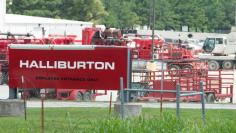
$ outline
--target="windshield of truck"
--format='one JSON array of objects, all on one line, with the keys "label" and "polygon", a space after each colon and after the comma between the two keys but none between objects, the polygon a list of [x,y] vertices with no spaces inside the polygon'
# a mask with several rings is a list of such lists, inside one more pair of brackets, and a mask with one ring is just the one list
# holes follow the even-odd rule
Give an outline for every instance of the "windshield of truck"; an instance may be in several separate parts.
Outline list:
[{"label": "windshield of truck", "polygon": [[216,41],[215,43],[216,39],[214,38],[207,38],[204,43],[203,48],[204,51],[210,53],[208,52],[212,52],[214,50],[215,46]]}]

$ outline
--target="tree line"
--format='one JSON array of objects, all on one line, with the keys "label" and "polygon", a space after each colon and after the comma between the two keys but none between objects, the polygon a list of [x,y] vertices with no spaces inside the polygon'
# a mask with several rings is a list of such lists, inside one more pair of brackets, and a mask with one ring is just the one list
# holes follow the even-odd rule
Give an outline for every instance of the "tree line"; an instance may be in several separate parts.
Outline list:
[{"label": "tree line", "polygon": [[[235,25],[235,18],[236,0],[7,0],[7,12],[10,13],[37,16],[57,18],[77,20],[82,21],[91,21],[97,24],[104,24],[111,27],[122,28],[132,28],[138,26],[146,26],[152,29],[153,25],[152,22],[155,17],[155,30],[170,30],[181,31],[183,26],[187,26],[189,29],[189,31],[206,32],[226,32],[230,30],[231,26]],[[153,7],[155,7],[154,17],[153,16]]]}]

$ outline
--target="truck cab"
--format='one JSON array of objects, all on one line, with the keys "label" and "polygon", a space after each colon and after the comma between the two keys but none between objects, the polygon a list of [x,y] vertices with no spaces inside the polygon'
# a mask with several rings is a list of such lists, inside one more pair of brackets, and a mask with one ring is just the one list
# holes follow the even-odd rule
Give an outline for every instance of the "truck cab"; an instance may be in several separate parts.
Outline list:
[{"label": "truck cab", "polygon": [[205,54],[199,55],[199,58],[202,59],[207,59],[208,61],[208,68],[209,70],[228,69],[233,69],[235,65],[236,61],[236,54],[235,56],[236,50],[236,42],[233,36],[234,36],[236,32],[231,32],[231,33],[226,36],[228,37],[223,36],[219,37],[210,37],[206,38],[205,43],[204,41],[203,50],[208,54]]},{"label": "truck cab", "polygon": [[206,53],[210,53],[214,55],[225,55],[224,51],[227,44],[227,41],[226,37],[210,37],[206,38],[206,39],[203,45],[203,49]]}]

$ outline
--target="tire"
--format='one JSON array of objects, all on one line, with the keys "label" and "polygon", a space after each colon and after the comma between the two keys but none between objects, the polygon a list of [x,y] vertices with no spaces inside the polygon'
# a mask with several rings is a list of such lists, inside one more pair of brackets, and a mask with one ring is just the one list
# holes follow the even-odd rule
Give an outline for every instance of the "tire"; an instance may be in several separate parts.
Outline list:
[{"label": "tire", "polygon": [[216,60],[212,60],[208,62],[208,69],[211,70],[219,70],[220,66],[219,62],[215,61]]},{"label": "tire", "polygon": [[81,92],[78,92],[76,98],[77,101],[82,101],[83,100],[83,96]]},{"label": "tire", "polygon": [[189,64],[185,65],[181,68],[186,70],[193,69],[193,66]]},{"label": "tire", "polygon": [[41,98],[39,97],[41,97],[40,90],[41,89],[37,89],[35,88],[30,90],[29,91],[29,97]]},{"label": "tire", "polygon": [[223,61],[222,66],[223,69],[233,69],[234,63],[233,61]]},{"label": "tire", "polygon": [[170,65],[168,69],[169,70],[169,74],[174,75],[178,75],[179,73],[179,71],[177,71],[181,69],[179,65]]},{"label": "tire", "polygon": [[85,92],[83,95],[83,101],[91,101],[92,100],[91,93],[89,92]]},{"label": "tire", "polygon": [[181,76],[189,77],[192,77],[193,76],[193,72],[192,74],[191,69],[193,69],[193,66],[189,64],[185,65],[182,67],[183,72],[182,70],[181,73],[182,73]]},{"label": "tire", "polygon": [[209,93],[211,94],[208,94],[207,98],[207,102],[210,103],[214,103],[215,99],[215,97],[213,93]]},{"label": "tire", "polygon": [[8,84],[8,72],[3,72],[5,71],[1,72],[0,73],[0,82],[1,86],[3,84]]}]

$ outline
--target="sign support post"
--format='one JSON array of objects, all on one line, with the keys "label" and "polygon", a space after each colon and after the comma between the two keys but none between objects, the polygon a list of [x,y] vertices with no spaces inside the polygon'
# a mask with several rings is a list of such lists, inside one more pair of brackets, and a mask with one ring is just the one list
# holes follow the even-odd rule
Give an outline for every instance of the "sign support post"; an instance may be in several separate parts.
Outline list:
[{"label": "sign support post", "polygon": [[109,116],[111,114],[111,110],[112,102],[112,92],[110,92],[110,96],[109,109]]},{"label": "sign support post", "polygon": [[120,77],[120,96],[121,106],[121,110],[120,108],[121,112],[121,116],[123,120],[124,118],[124,94],[123,81],[123,77]]},{"label": "sign support post", "polygon": [[[26,105],[27,107],[26,98],[26,93],[23,93],[24,105],[24,112],[25,120],[27,120],[27,108]],[[24,90],[24,92],[25,92],[25,91]]]},{"label": "sign support post", "polygon": [[[27,106],[27,103],[26,103],[26,91],[24,90],[23,93],[21,92],[21,96],[23,96],[23,99],[24,99],[24,116],[26,121],[27,120],[27,111],[26,108],[27,108],[26,106]],[[24,76],[23,75],[21,76],[21,88],[23,88],[23,84],[24,84]],[[23,94],[23,95],[22,95]]]},{"label": "sign support post", "polygon": [[41,133],[44,133],[44,101],[46,92],[45,89],[41,89],[41,93],[40,91],[41,95]]}]

